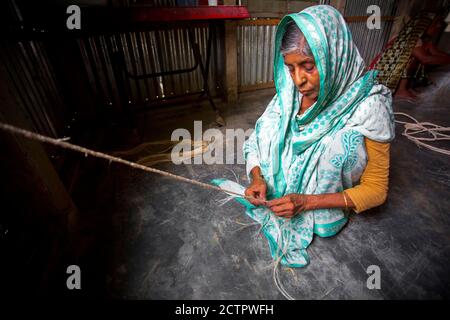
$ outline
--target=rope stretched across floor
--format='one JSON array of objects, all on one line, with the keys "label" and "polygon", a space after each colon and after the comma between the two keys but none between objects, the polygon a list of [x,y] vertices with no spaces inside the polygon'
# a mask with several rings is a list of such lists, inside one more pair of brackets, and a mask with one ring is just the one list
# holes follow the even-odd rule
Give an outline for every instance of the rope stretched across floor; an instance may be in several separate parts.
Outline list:
[{"label": "rope stretched across floor", "polygon": [[[66,139],[56,139],[0,122],[0,129],[10,133],[18,135],[33,140],[54,145],[62,148],[69,149],[87,155],[107,160],[110,162],[120,163],[127,166],[149,172],[155,173],[172,178],[176,180],[185,182],[199,186],[203,188],[214,190],[249,199],[254,199],[253,197],[244,195],[209,184],[177,175],[161,170],[146,166],[104,153],[96,151],[67,142]],[[404,124],[405,128],[403,135],[415,143],[419,146],[423,146],[433,151],[441,153],[446,155],[450,155],[450,150],[435,147],[423,142],[427,141],[450,140],[450,136],[441,132],[445,132],[450,131],[450,127],[444,127],[428,122],[420,122],[408,114],[399,112],[395,112],[394,114],[408,117],[414,121],[413,123],[395,120],[396,123]],[[430,133],[434,138],[418,137],[414,135],[425,132]]]},{"label": "rope stretched across floor", "polygon": [[[256,199],[252,197],[244,195],[212,185],[180,176],[164,171],[149,167],[100,152],[89,149],[67,142],[65,138],[61,139],[57,139],[42,135],[7,124],[0,122],[0,129],[10,133],[14,134],[33,140],[53,145],[85,154],[85,156],[89,155],[107,160],[111,162],[121,163],[127,166],[149,172],[155,173],[172,178],[179,181],[183,181],[189,183],[208,189],[220,191],[229,194],[250,199]],[[280,292],[288,299],[292,301],[293,297],[288,294],[282,285],[280,279],[279,280],[278,268],[281,258],[285,253],[283,253],[274,264],[273,276],[275,284]]]},{"label": "rope stretched across floor", "polygon": [[66,141],[68,139],[57,139],[46,136],[0,122],[0,129],[10,133],[14,134],[33,140],[57,146],[65,149],[69,149],[84,154],[85,156],[90,155],[94,157],[99,158],[118,163],[137,169],[158,174],[172,178],[176,180],[181,181],[200,186],[200,187],[223,192],[248,199],[256,199],[250,196],[246,196],[232,191],[226,190],[216,186],[180,176],[161,170],[146,166],[117,157],[76,145],[70,143]]}]

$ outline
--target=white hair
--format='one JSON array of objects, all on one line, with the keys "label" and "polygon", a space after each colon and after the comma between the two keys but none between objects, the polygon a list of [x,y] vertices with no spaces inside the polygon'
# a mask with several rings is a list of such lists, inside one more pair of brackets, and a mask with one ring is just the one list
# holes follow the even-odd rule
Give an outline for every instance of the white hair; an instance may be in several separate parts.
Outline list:
[{"label": "white hair", "polygon": [[311,49],[304,35],[299,28],[295,22],[296,21],[291,21],[286,25],[286,29],[282,39],[280,50],[283,56],[287,54],[296,53],[300,53],[309,57],[313,57]]}]

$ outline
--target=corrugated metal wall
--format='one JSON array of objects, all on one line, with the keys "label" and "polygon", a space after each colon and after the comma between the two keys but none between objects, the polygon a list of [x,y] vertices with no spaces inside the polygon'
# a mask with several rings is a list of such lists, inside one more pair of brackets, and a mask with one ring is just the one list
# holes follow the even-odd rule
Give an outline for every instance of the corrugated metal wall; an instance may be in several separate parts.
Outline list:
[{"label": "corrugated metal wall", "polygon": [[[179,96],[189,93],[201,93],[203,89],[203,81],[199,67],[193,72],[140,80],[135,80],[125,77],[123,85],[118,83],[112,62],[114,53],[119,52],[123,54],[127,70],[133,74],[143,74],[189,68],[195,66],[195,61],[188,35],[188,29],[179,27],[172,29],[153,31],[127,32],[93,36],[76,39],[92,91],[96,102],[111,107],[120,105],[122,101],[126,101],[131,105],[143,106],[156,100]],[[26,109],[27,115],[37,132],[55,137],[64,135],[64,114],[66,106],[63,102],[62,92],[58,84],[44,45],[42,41],[32,41],[13,41],[2,43],[1,58],[7,68],[18,97]],[[222,29],[217,25],[212,25],[216,33],[215,41],[212,42],[209,66],[209,89],[212,94],[222,93],[223,56]],[[207,43],[210,26],[203,24],[192,28],[195,40],[199,45],[204,64],[206,63]],[[19,10],[14,1],[10,1],[10,7],[17,23],[22,23],[22,18]],[[145,3],[156,6],[175,6],[177,1],[162,0]],[[135,5],[138,1],[122,1],[124,5]],[[126,97],[119,97],[120,92],[119,87],[123,87]]]},{"label": "corrugated metal wall", "polygon": [[[120,105],[118,85],[112,66],[112,55],[115,51],[124,53],[127,69],[134,74],[142,74],[188,68],[195,64],[187,30],[179,28],[170,30],[148,31],[119,33],[110,35],[99,35],[77,40],[92,89],[97,98],[106,105]],[[5,51],[3,59],[7,64],[16,89],[37,131],[54,136],[58,134],[56,118],[60,117],[62,98],[53,72],[42,43],[35,41],[25,41],[9,47]],[[237,29],[238,53],[238,74],[239,88],[259,87],[273,84],[273,71],[274,43],[276,24],[269,20],[260,19],[239,24]],[[142,80],[126,79],[126,99],[130,105],[143,105],[159,99],[203,91],[203,86],[200,68],[188,74],[180,74]],[[369,30],[364,22],[349,23],[356,44],[367,63],[380,51],[386,42],[391,28],[392,21],[383,21],[381,30]],[[345,8],[345,16],[366,16],[367,5],[378,4],[382,10],[381,14],[389,16],[395,14],[396,6],[395,0],[347,0]],[[220,34],[212,46],[209,77],[212,94],[221,89],[221,76],[223,72],[223,44]],[[195,27],[194,33],[204,59],[207,49],[208,27]]]},{"label": "corrugated metal wall", "polygon": [[[178,28],[168,30],[131,32],[109,35],[95,36],[78,40],[79,46],[89,78],[91,85],[99,99],[110,105],[119,104],[118,89],[118,84],[113,71],[112,63],[112,56],[114,52],[123,53],[128,71],[136,75],[190,68],[195,65],[195,61],[188,35],[187,29]],[[199,67],[193,72],[140,80],[126,79],[127,97],[128,103],[132,105],[144,105],[155,100],[182,95],[188,93],[203,92],[203,82]],[[209,73],[209,88],[213,94],[221,87],[219,75],[222,67],[221,58],[220,43],[216,41],[212,43]],[[206,59],[208,32],[208,27],[194,27],[195,38],[199,45],[204,64]]]},{"label": "corrugated metal wall", "polygon": [[[29,122],[35,132],[53,137],[61,137],[64,133],[64,117],[65,105],[61,91],[53,68],[49,58],[43,41],[37,40],[14,40],[5,38],[0,41],[0,63],[3,63],[8,73],[10,84],[9,89],[14,91],[14,95],[23,109],[24,115]],[[4,4],[9,14],[8,18],[13,22],[19,25],[23,23],[23,17],[15,1],[10,1]]]},{"label": "corrugated metal wall", "polygon": [[[262,88],[267,87],[273,84],[273,75],[274,41],[276,29],[276,24],[273,19],[257,19],[244,21],[239,23],[237,34],[238,48],[238,77],[240,92],[253,88]],[[352,33],[353,39],[359,50],[367,65],[369,65],[371,60],[380,52],[388,40],[393,21],[381,21],[381,28],[378,30],[369,30],[366,25],[366,21],[362,22],[352,22],[348,23]],[[367,6],[374,4],[380,6],[382,16],[391,16],[395,15],[396,7],[396,0],[347,0],[345,8],[345,16],[367,16]],[[330,2],[325,0],[320,2],[326,4]]]},{"label": "corrugated metal wall", "polygon": [[[358,48],[360,53],[367,65],[369,65],[372,60],[382,49],[387,42],[392,27],[393,21],[381,21],[381,29],[368,29],[366,21],[348,23],[350,29],[352,33],[353,39]],[[346,17],[357,16],[368,16],[367,9],[369,5],[379,5],[381,12],[381,16],[394,16],[396,11],[397,5],[395,0],[346,0],[344,16]]]},{"label": "corrugated metal wall", "polygon": [[54,72],[50,63],[43,43],[39,41],[30,41],[8,42],[8,44],[5,40],[0,51],[1,59],[7,69],[16,97],[24,107],[26,116],[34,128],[36,132],[54,137],[60,137],[62,133],[64,103]]},{"label": "corrugated metal wall", "polygon": [[238,67],[238,83],[241,88],[263,84],[271,83],[273,79],[274,40],[275,40],[276,25],[271,24],[267,25],[250,25],[244,24],[238,26],[237,33]]}]

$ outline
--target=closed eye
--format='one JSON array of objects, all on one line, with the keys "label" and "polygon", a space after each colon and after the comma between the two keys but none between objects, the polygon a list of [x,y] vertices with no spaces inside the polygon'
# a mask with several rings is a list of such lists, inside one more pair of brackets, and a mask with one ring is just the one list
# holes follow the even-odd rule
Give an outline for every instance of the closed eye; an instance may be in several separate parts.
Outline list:
[{"label": "closed eye", "polygon": [[291,65],[286,65],[291,73],[292,72],[294,71],[294,67]]},{"label": "closed eye", "polygon": [[315,66],[315,64],[311,63],[307,63],[303,65],[305,66],[304,67],[306,71],[310,72],[314,70]]}]

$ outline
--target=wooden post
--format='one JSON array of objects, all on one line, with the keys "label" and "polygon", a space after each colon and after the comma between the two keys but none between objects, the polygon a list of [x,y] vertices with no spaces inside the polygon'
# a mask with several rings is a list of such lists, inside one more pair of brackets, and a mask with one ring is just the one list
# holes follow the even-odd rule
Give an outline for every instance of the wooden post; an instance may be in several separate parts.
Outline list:
[{"label": "wooden post", "polygon": [[230,21],[225,21],[225,26],[225,84],[226,102],[229,104],[233,104],[237,102],[238,98],[238,73],[237,48],[237,26],[236,22]]},{"label": "wooden post", "polygon": [[[237,102],[238,98],[238,76],[237,72],[238,68],[237,51],[237,24],[232,21],[226,21],[225,24],[225,77],[224,81],[226,93],[226,102],[229,104],[233,104]],[[225,5],[236,5],[238,1],[234,0],[224,0],[223,3]]]}]

